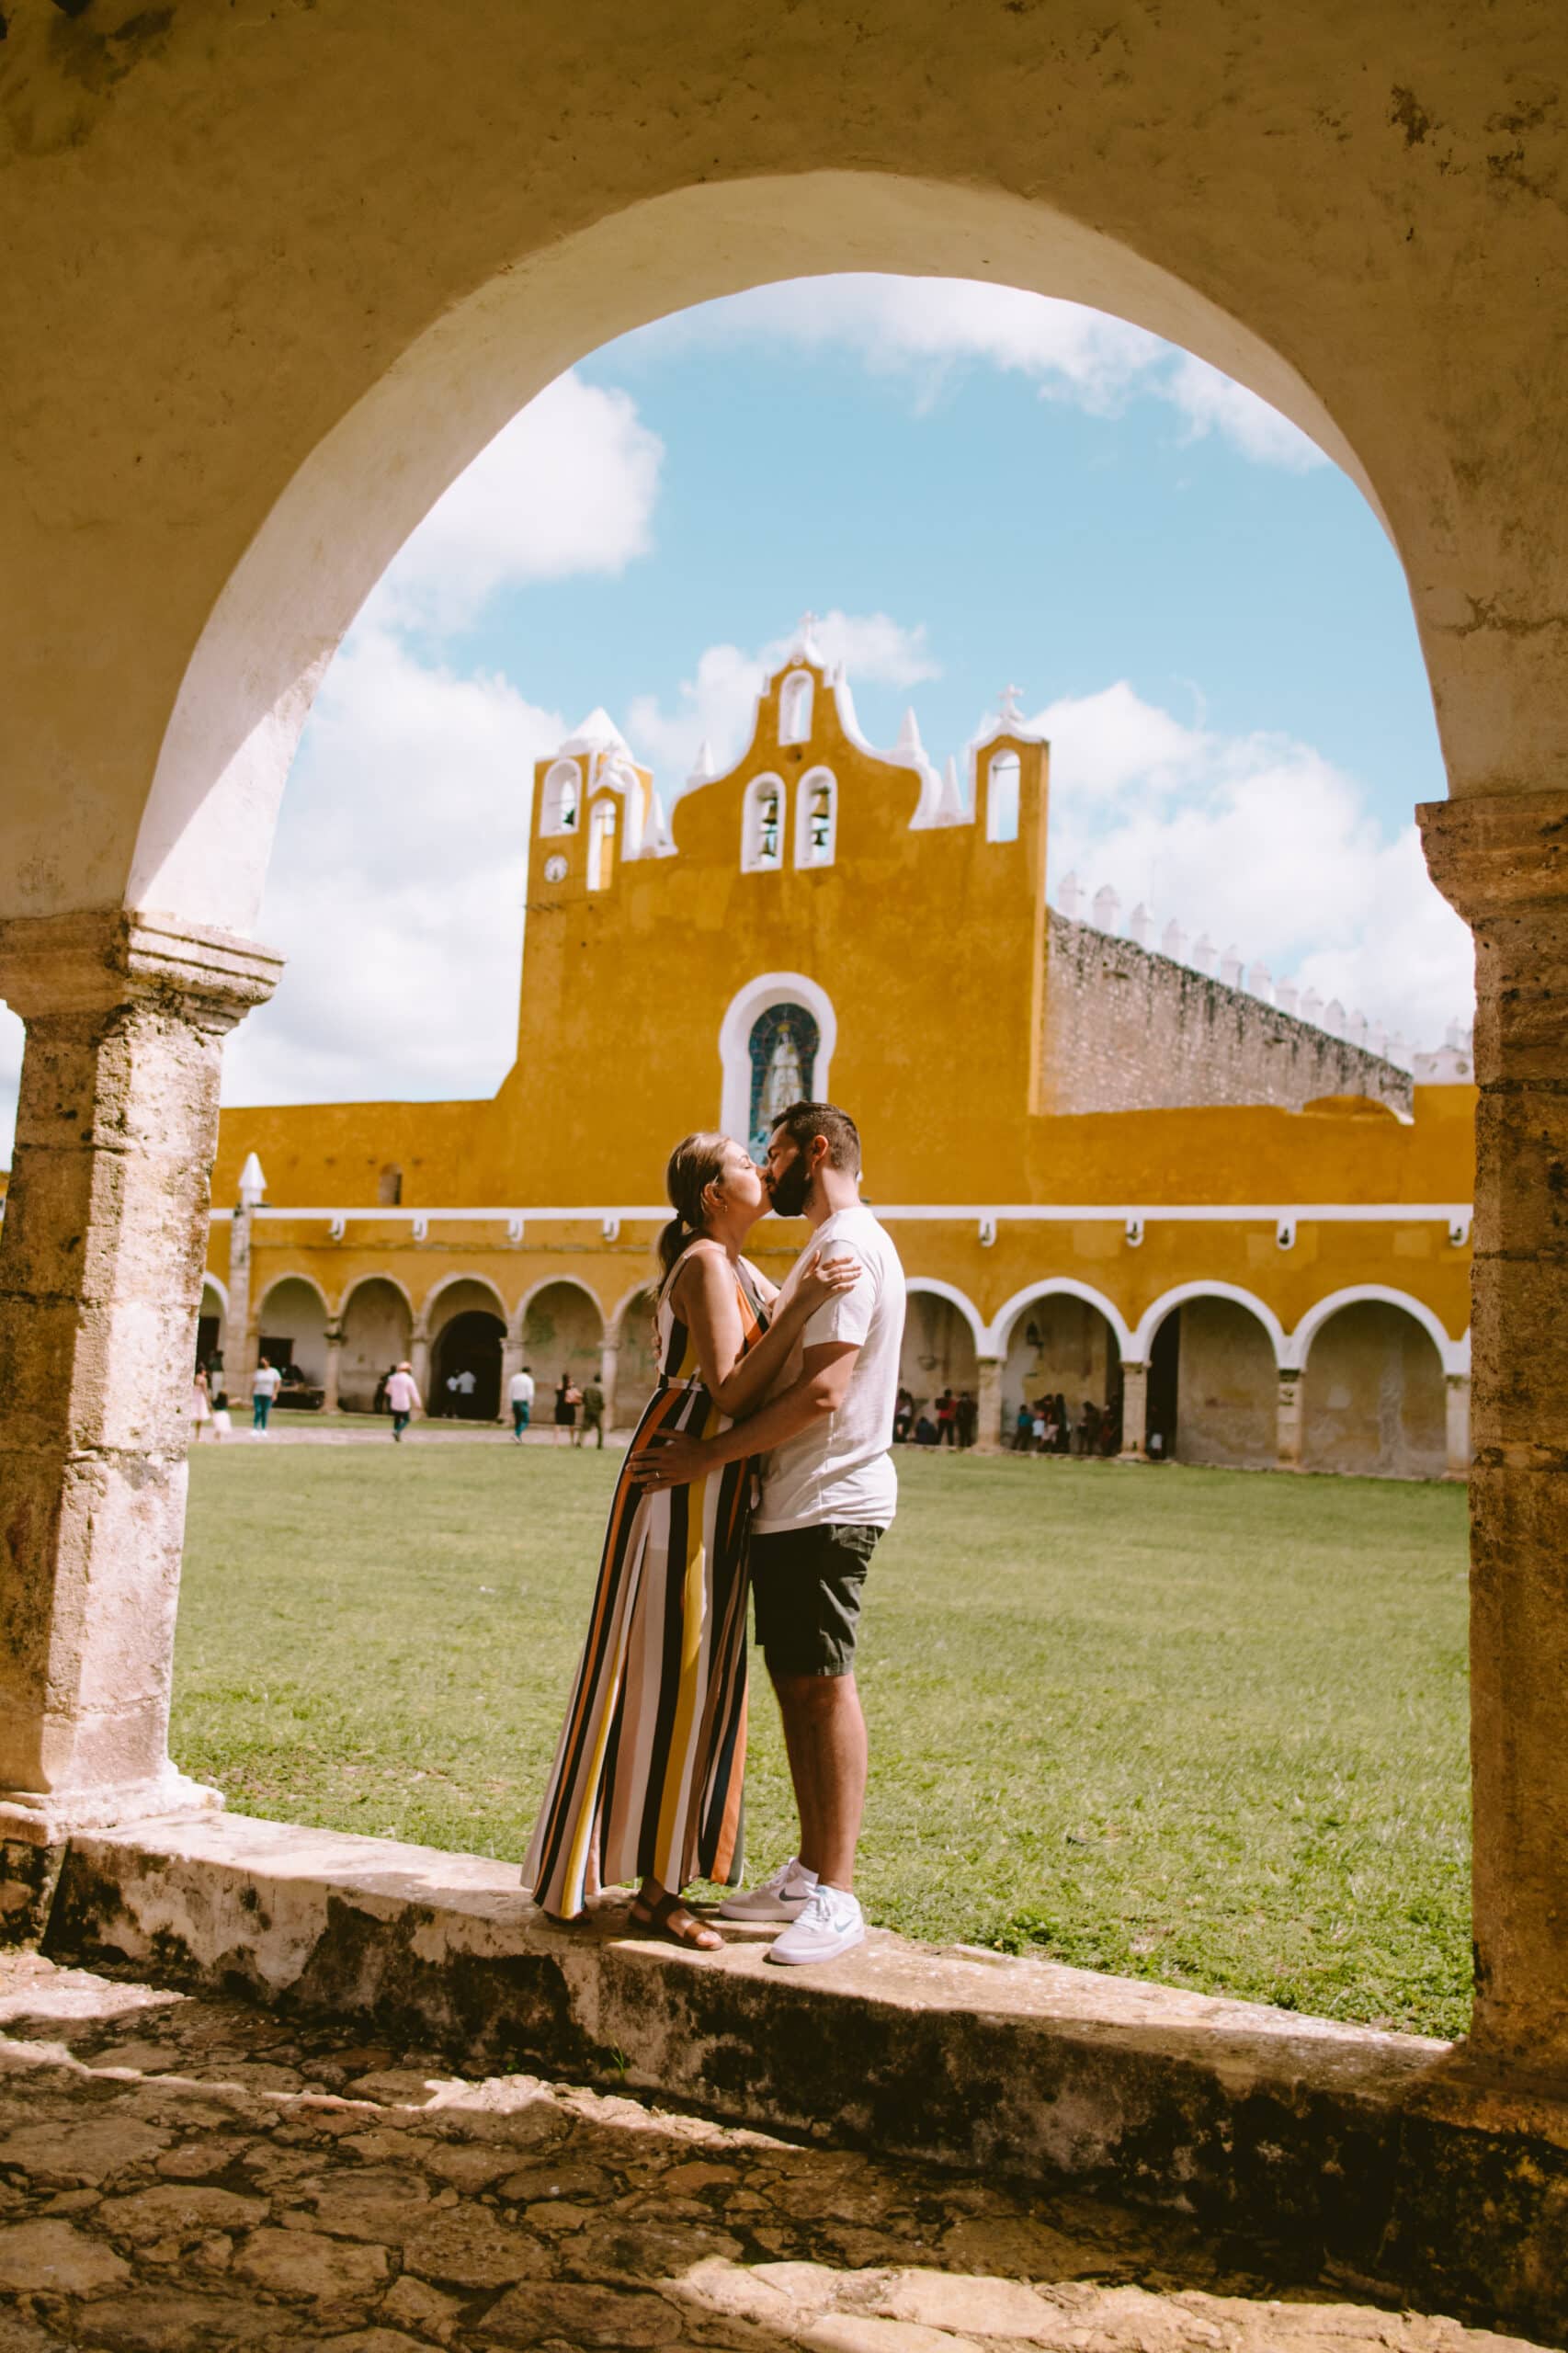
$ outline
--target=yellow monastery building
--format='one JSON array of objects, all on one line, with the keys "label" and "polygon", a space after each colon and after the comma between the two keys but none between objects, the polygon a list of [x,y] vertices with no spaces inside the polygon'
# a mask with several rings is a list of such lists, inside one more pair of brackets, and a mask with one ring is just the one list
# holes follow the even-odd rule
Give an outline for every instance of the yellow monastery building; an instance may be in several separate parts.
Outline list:
[{"label": "yellow monastery building", "polygon": [[[1023,1402],[1051,1392],[1119,1411],[1123,1449],[1204,1462],[1441,1477],[1466,1471],[1473,1090],[1462,1051],[1427,1059],[1425,1083],[1256,986],[1195,968],[1173,927],[1160,954],[1102,898],[1085,922],[1073,886],[1046,905],[1049,746],[1024,729],[1008,695],[993,727],[938,774],[910,716],[893,750],[875,751],[859,733],[847,684],[803,633],[760,698],[750,745],[725,775],[697,774],[667,821],[652,778],[599,711],[536,770],[517,1063],[493,1100],[237,1109],[222,1115],[201,1347],[222,1347],[225,1385],[242,1394],[258,1351],[294,1361],[334,1405],[369,1409],[387,1365],[408,1355],[433,1409],[494,1416],[509,1373],[527,1360],[541,1389],[602,1367],[615,1422],[630,1423],[651,1385],[648,1290],[669,1146],[696,1127],[760,1138],[776,1107],[803,1093],[842,1102],[862,1128],[865,1196],[890,1226],[910,1277],[903,1378],[917,1400],[968,1388],[979,1398],[981,1444],[1001,1442]],[[755,1256],[777,1278],[805,1238],[805,1228],[767,1221]]]}]

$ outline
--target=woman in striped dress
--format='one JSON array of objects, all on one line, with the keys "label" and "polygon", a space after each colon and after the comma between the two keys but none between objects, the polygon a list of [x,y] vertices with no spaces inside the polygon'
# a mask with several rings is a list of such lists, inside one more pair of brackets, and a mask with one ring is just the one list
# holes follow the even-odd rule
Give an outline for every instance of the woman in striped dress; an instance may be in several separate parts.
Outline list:
[{"label": "woman in striped dress", "polygon": [[671,1154],[665,1183],[675,1215],[659,1240],[664,1274],[654,1310],[660,1374],[616,1485],[585,1647],[544,1801],[520,1874],[542,1909],[573,1919],[604,1887],[641,1878],[632,1919],[701,1950],[722,1940],[680,1904],[680,1890],[695,1877],[733,1885],[743,1877],[742,1808],[746,1733],[746,1537],[751,1506],[751,1468],[741,1461],[692,1485],[643,1494],[631,1475],[639,1453],[672,1431],[707,1437],[760,1407],[809,1315],[858,1276],[852,1257],[808,1267],[778,1319],[768,1320],[777,1291],[742,1256],[742,1245],[769,1205],[759,1172],[743,1146],[723,1135],[690,1135]]}]

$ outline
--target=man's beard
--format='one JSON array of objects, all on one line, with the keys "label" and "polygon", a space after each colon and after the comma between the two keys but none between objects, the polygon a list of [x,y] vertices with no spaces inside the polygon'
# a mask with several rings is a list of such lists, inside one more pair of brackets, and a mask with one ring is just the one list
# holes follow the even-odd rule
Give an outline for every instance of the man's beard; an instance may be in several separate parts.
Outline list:
[{"label": "man's beard", "polygon": [[782,1217],[792,1218],[803,1214],[811,1188],[811,1176],[805,1163],[798,1157],[772,1182],[769,1188],[771,1204],[775,1213]]}]

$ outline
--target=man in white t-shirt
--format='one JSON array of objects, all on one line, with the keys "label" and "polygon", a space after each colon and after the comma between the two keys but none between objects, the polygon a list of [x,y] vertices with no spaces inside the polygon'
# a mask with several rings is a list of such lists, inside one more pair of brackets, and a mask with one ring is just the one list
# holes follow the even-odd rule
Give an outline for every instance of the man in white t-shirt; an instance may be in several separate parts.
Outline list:
[{"label": "man in white t-shirt", "polygon": [[829,1961],[862,1940],[866,1929],[852,1881],[867,1778],[867,1734],[852,1668],[862,1589],[872,1551],[896,1511],[897,1483],[891,1451],[904,1310],[904,1274],[889,1235],[859,1199],[860,1147],[854,1120],[833,1105],[801,1103],[781,1113],[770,1135],[764,1178],[778,1214],[806,1217],[815,1232],[779,1296],[784,1297],[810,1256],[852,1254],[862,1270],[855,1285],[823,1306],[806,1325],[771,1400],[749,1419],[706,1441],[678,1438],[643,1458],[633,1472],[646,1485],[680,1484],[742,1456],[760,1455],[761,1499],[752,1521],[750,1558],[757,1631],[782,1713],[801,1827],[800,1852],[759,1887],[722,1903],[721,1917],[784,1924],[767,1956],[779,1963]]},{"label": "man in white t-shirt", "polygon": [[509,1400],[514,1426],[514,1439],[520,1443],[530,1422],[532,1405],[536,1392],[536,1383],[530,1369],[526,1365],[512,1377],[509,1385]]}]

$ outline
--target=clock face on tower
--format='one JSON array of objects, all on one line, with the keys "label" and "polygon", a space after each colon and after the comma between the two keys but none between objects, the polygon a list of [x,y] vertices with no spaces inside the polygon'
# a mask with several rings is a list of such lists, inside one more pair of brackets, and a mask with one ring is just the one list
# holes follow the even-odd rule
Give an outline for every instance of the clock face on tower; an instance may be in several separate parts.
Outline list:
[{"label": "clock face on tower", "polygon": [[544,878],[547,883],[559,883],[566,879],[568,869],[567,859],[563,856],[557,854],[548,858],[544,867]]}]

